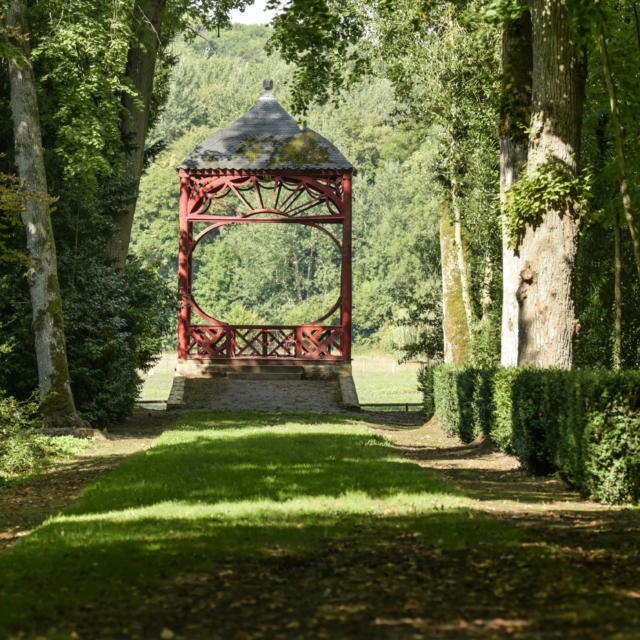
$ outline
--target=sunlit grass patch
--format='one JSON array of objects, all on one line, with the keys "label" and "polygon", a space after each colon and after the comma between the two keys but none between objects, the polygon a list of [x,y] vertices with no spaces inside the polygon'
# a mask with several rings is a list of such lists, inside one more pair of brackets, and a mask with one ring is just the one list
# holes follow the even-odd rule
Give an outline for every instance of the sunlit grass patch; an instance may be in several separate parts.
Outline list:
[{"label": "sunlit grass patch", "polygon": [[[174,428],[161,435],[150,450],[130,456],[119,468],[88,486],[79,502],[47,523],[0,558],[0,630],[26,628],[41,632],[46,621],[57,620],[71,593],[78,611],[94,602],[113,602],[135,597],[138,590],[153,590],[156,584],[188,571],[213,571],[216,563],[286,554],[297,556],[316,553],[332,541],[352,540],[365,549],[384,548],[385,540],[418,535],[423,544],[446,549],[463,549],[479,540],[508,545],[516,537],[512,529],[500,529],[492,520],[472,514],[473,502],[435,473],[408,461],[363,422],[334,415],[271,413],[193,413],[181,415]],[[37,599],[38,590],[46,589],[47,599]]]},{"label": "sunlit grass patch", "polygon": [[421,402],[422,397],[417,388],[417,372],[420,366],[415,363],[398,364],[397,357],[378,354],[374,356],[355,356],[352,365],[353,375],[357,390],[360,403],[378,403],[389,402],[393,403],[406,402]]}]

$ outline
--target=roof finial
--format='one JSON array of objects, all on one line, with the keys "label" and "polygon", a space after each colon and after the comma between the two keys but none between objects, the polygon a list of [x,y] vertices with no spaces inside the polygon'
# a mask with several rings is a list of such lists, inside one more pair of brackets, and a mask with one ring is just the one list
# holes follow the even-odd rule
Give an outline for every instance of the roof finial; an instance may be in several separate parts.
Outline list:
[{"label": "roof finial", "polygon": [[270,78],[265,78],[263,82],[263,88],[267,91],[271,91],[273,88],[273,80]]}]

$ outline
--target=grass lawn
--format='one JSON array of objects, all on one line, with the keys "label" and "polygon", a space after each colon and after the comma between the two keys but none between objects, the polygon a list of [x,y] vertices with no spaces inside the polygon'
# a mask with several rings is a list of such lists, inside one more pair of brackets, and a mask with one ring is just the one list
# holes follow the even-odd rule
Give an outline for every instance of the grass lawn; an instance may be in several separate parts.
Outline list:
[{"label": "grass lawn", "polygon": [[175,426],[159,437],[152,449],[131,456],[120,467],[88,486],[79,502],[0,555],[0,638],[82,638],[391,638],[432,637],[465,638],[637,638],[640,616],[637,601],[623,590],[627,576],[611,578],[617,564],[566,552],[504,521],[478,511],[478,502],[433,471],[416,465],[363,422],[334,415],[189,413],[178,418]]},{"label": "grass lawn", "polygon": [[420,366],[415,363],[397,364],[397,358],[387,354],[354,355],[352,365],[353,375],[359,397],[360,403],[377,403],[422,402],[422,396],[417,389],[417,373]]}]

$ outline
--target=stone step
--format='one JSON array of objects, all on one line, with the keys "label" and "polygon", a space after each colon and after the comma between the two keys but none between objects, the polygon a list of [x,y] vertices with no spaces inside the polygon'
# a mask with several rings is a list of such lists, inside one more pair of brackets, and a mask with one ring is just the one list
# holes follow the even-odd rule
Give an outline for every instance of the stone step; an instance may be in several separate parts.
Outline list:
[{"label": "stone step", "polygon": [[227,379],[242,380],[297,380],[301,379],[303,372],[301,371],[278,371],[278,369],[284,369],[284,367],[273,367],[274,371],[231,371],[227,372]]},{"label": "stone step", "polygon": [[236,373],[271,373],[275,372],[304,374],[304,367],[296,365],[288,364],[255,363],[250,364],[234,364],[228,367],[226,371]]}]

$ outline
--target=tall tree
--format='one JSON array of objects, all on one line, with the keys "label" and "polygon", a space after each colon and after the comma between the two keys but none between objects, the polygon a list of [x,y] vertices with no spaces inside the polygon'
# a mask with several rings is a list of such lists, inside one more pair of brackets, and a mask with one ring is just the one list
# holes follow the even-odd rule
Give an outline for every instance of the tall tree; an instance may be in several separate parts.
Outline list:
[{"label": "tall tree", "polygon": [[520,221],[523,225],[523,234],[519,249],[522,267],[517,295],[519,304],[519,327],[518,364],[533,364],[538,366],[570,368],[573,360],[573,341],[576,323],[573,291],[578,235],[578,222],[581,206],[577,188],[586,70],[585,54],[578,46],[571,26],[577,23],[570,11],[577,3],[568,3],[563,0],[533,0],[531,7],[533,34],[532,114],[530,128],[526,179],[519,182],[521,199]]},{"label": "tall tree", "polygon": [[526,165],[528,146],[527,130],[531,115],[532,32],[530,11],[520,0],[520,15],[505,18],[502,28],[502,87],[500,111],[500,191],[502,210],[502,255],[503,285],[501,339],[501,365],[506,366],[518,366],[519,327],[519,306],[517,296],[522,266],[520,255],[511,245],[505,211],[506,193],[518,180]]},{"label": "tall tree", "polygon": [[[631,236],[637,272],[640,279],[640,227],[632,208],[627,161],[624,145],[624,136],[616,87],[614,81],[610,63],[605,31],[604,15],[598,29],[597,38],[602,62],[602,66],[608,93],[615,141],[616,157],[619,175],[620,191],[624,213]],[[619,229],[615,227],[617,238],[616,246],[619,247]]]},{"label": "tall tree", "polygon": [[201,25],[229,26],[229,11],[234,8],[243,8],[253,0],[134,0],[131,33],[125,73],[127,84],[132,91],[122,92],[123,115],[121,125],[122,142],[125,151],[124,178],[130,183],[131,197],[126,205],[115,219],[115,229],[107,248],[107,255],[118,269],[123,269],[127,257],[140,182],[144,166],[145,142],[149,129],[154,97],[154,80],[157,76],[158,59],[175,36],[182,31]]},{"label": "tall tree", "polygon": [[451,220],[451,215],[446,206],[443,206],[440,224],[441,266],[442,280],[442,302],[443,316],[442,320],[443,340],[443,355],[445,364],[463,364],[469,359],[469,345],[471,338],[470,326],[465,309],[464,287],[459,266],[456,232]]},{"label": "tall tree", "polygon": [[[79,426],[83,424],[76,411],[69,378],[55,244],[50,216],[35,77],[29,58],[28,40],[24,37],[16,40],[20,52],[9,59],[11,106],[14,133],[15,159],[19,176],[27,190],[28,195],[22,216],[27,238],[27,248],[31,262],[28,274],[28,279],[31,298],[41,406],[44,418],[49,425]],[[25,36],[29,33],[26,0],[13,0],[7,15],[7,25]]]}]

